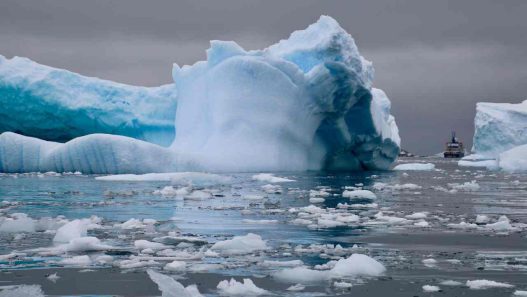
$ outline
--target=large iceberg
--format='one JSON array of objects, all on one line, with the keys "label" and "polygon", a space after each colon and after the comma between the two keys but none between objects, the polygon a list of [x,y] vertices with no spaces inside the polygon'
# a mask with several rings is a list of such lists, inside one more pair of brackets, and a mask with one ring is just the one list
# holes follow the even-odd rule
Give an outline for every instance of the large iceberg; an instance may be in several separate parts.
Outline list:
[{"label": "large iceberg", "polygon": [[460,166],[477,166],[486,167],[491,169],[498,168],[508,171],[515,172],[527,170],[527,149],[525,148],[527,143],[527,100],[517,104],[503,103],[477,103],[475,121],[475,131],[473,141],[472,154],[464,158],[459,163]]},{"label": "large iceberg", "polygon": [[67,141],[80,136],[96,133],[114,134],[127,136],[167,146],[172,143],[174,136],[174,116],[176,108],[176,91],[173,84],[152,88],[132,86],[84,76],[64,70],[41,65],[26,58],[15,57],[9,60],[0,55],[0,119],[0,132],[9,131],[53,141]]},{"label": "large iceberg", "polygon": [[473,142],[472,152],[483,157],[492,158],[496,158],[499,154],[516,146],[520,145],[527,144],[527,100],[517,104],[503,103],[477,103],[475,121],[475,130]]},{"label": "large iceberg", "polygon": [[78,138],[64,144],[49,142],[10,133],[0,134],[0,171],[15,172],[40,171],[81,171],[85,173],[135,173],[204,170],[211,171],[287,171],[328,169],[333,170],[360,170],[387,169],[398,156],[400,140],[394,118],[390,114],[390,101],[381,90],[372,88],[373,72],[372,64],[361,56],[351,36],[332,18],[324,16],[304,30],[294,32],[289,38],[262,50],[246,51],[234,42],[212,41],[205,60],[189,66],[174,65],[173,76],[177,92],[177,109],[175,115],[176,136],[169,148],[136,139],[112,135],[91,135]]}]

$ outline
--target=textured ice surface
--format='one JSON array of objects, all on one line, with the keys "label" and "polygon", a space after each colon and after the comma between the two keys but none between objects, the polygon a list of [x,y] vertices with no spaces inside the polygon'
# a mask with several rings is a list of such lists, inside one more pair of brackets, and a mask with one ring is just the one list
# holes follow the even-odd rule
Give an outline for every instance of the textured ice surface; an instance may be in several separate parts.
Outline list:
[{"label": "textured ice surface", "polygon": [[53,141],[65,141],[88,134],[101,133],[123,135],[163,145],[170,145],[174,136],[174,115],[176,108],[176,92],[174,84],[151,88],[132,86],[84,76],[68,71],[41,65],[26,58],[15,57],[9,60],[0,55],[0,119],[0,132],[9,131]]},{"label": "textured ice surface", "polygon": [[[50,171],[80,171],[84,173],[134,173],[184,171],[285,171],[329,169],[339,170],[387,169],[398,155],[400,143],[397,126],[390,112],[390,101],[382,91],[372,88],[373,66],[359,54],[353,38],[332,18],[324,16],[304,30],[294,32],[289,38],[262,50],[246,51],[234,42],[212,41],[206,60],[181,68],[174,64],[173,76],[177,90],[176,137],[169,149],[132,138],[96,134],[77,138],[65,144],[52,143],[11,134],[3,134],[0,139],[0,171],[9,172]],[[132,103],[133,110],[150,113],[153,106],[139,102]],[[106,102],[95,100],[90,103],[109,111]],[[165,103],[153,105],[165,113],[170,110]],[[70,73],[57,72],[67,77],[60,77],[56,80],[68,82]],[[123,109],[113,109],[110,113],[120,115]]]},{"label": "textured ice surface", "polygon": [[527,171],[527,145],[523,145],[517,146],[500,154],[498,160],[498,166],[503,170],[509,172],[523,172]]},{"label": "textured ice surface", "polygon": [[527,144],[527,100],[517,104],[501,103],[477,103],[475,122],[475,132],[473,140],[473,153],[477,153],[482,158],[496,158],[499,154],[516,146]]}]

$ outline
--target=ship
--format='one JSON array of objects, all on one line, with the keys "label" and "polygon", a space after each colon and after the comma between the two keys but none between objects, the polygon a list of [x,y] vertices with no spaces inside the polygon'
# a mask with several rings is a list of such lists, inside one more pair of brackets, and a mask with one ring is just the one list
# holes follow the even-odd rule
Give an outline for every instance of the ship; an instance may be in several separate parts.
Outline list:
[{"label": "ship", "polygon": [[453,131],[452,134],[451,141],[446,143],[445,148],[445,150],[443,154],[445,159],[446,158],[460,158],[464,157],[465,153],[464,147],[462,142],[457,139],[455,131]]}]

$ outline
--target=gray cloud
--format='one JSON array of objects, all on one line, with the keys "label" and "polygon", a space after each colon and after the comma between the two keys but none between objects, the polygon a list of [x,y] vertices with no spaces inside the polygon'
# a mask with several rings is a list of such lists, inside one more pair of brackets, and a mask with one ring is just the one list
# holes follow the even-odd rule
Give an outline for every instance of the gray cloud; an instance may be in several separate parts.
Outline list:
[{"label": "gray cloud", "polygon": [[326,1],[304,0],[276,1],[239,0],[205,1],[76,0],[1,0],[0,5],[0,54],[7,56],[26,56],[41,63],[74,71],[86,75],[141,85],[156,85],[171,82],[171,63],[188,64],[203,59],[210,39],[234,40],[247,49],[261,48],[288,36],[293,30],[301,29],[313,22],[322,14],[332,15],[354,37],[363,55],[374,62],[376,70],[376,86],[385,90],[392,100],[393,111],[400,127],[404,147],[419,153],[439,152],[451,129],[456,129],[469,146],[472,135],[475,101],[518,102],[527,98],[527,20],[527,1],[519,0],[498,1],[488,0],[443,1],[431,0]]}]

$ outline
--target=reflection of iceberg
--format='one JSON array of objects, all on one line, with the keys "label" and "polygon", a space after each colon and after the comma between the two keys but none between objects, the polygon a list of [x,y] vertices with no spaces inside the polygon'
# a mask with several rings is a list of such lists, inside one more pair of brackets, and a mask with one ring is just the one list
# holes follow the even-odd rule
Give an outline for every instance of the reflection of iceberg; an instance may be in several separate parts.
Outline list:
[{"label": "reflection of iceberg", "polygon": [[11,131],[52,141],[66,141],[77,137],[94,133],[103,133],[123,135],[163,145],[170,145],[174,136],[174,115],[176,108],[176,93],[173,85],[151,88],[131,86],[79,75],[71,72],[42,65],[25,58],[7,59],[0,55],[0,132]]},{"label": "reflection of iceberg", "polygon": [[382,90],[372,89],[373,67],[360,56],[352,38],[331,17],[321,17],[319,21],[302,31],[294,32],[288,40],[284,40],[264,50],[247,52],[233,42],[213,41],[207,53],[207,60],[181,68],[175,64],[173,74],[177,90],[176,137],[169,149],[145,142],[120,136],[92,135],[79,138],[64,144],[51,143],[12,134],[3,134],[0,138],[0,170],[12,172],[43,171],[81,171],[85,173],[135,173],[192,170],[233,171],[277,171],[319,169],[387,169],[395,159],[399,150],[399,138],[396,124],[390,113],[390,102]]}]

